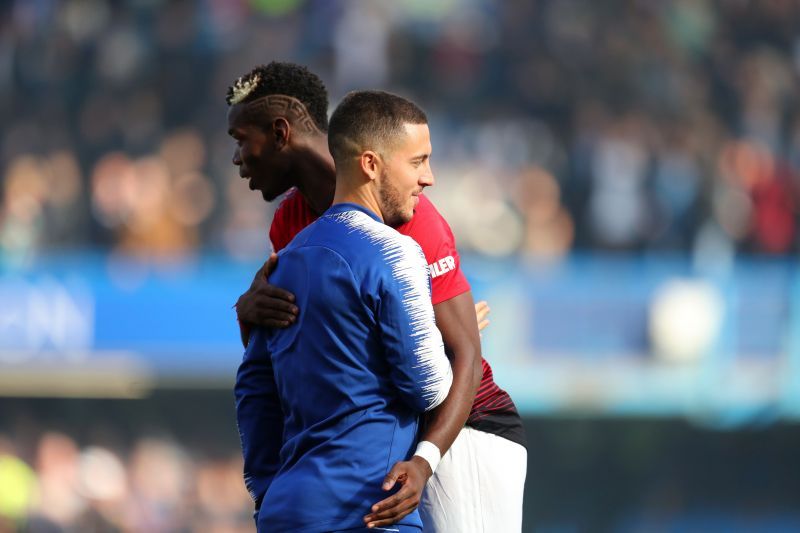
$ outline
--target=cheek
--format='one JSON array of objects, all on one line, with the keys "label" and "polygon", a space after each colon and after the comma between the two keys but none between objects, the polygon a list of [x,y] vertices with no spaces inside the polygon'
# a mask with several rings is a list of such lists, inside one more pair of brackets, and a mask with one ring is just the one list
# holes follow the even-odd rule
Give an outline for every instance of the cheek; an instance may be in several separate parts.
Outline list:
[{"label": "cheek", "polygon": [[240,155],[245,163],[251,165],[258,160],[259,154],[254,152],[251,146],[246,145],[241,148]]},{"label": "cheek", "polygon": [[415,190],[417,187],[421,176],[421,172],[418,168],[408,173],[407,179],[405,180],[405,184],[409,190]]}]

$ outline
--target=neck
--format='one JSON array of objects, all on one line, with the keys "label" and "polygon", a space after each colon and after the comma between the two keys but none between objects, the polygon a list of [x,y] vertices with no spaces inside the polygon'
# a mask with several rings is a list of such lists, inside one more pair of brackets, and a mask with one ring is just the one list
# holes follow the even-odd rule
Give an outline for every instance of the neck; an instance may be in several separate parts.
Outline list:
[{"label": "neck", "polygon": [[322,214],[332,204],[336,185],[335,165],[328,149],[326,135],[314,135],[299,151],[296,169],[296,185],[299,191],[308,202],[312,210],[318,215]]},{"label": "neck", "polygon": [[353,181],[352,177],[341,176],[337,176],[337,184],[335,194],[333,200],[333,205],[341,203],[351,203],[359,205],[368,209],[377,215],[383,221],[383,215],[380,208],[380,204],[376,195],[374,186],[370,183],[362,183],[357,186],[352,185]]}]

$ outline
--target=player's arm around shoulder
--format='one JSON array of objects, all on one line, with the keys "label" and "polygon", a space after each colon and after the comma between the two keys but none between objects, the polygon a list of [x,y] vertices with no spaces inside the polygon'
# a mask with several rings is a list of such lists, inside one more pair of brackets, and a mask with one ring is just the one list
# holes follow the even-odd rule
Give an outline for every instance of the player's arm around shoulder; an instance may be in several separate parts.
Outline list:
[{"label": "player's arm around shoulder", "polygon": [[450,363],[445,354],[441,333],[436,326],[434,311],[430,298],[429,276],[424,256],[418,244],[408,237],[395,233],[385,256],[386,268],[380,293],[380,302],[378,317],[383,344],[390,364],[392,378],[404,400],[413,408],[421,412],[433,409],[444,401],[450,389],[453,377]]},{"label": "player's arm around shoulder", "polygon": [[429,415],[425,439],[434,442],[443,452],[448,449],[467,419],[483,374],[479,327],[479,321],[471,290],[434,305],[436,322],[452,364],[454,379],[451,390],[446,402]]},{"label": "player's arm around shoulder", "polygon": [[449,225],[430,200],[422,195],[413,219],[404,229],[405,234],[413,238],[422,248],[429,270],[431,282],[431,297],[434,307],[436,324],[442,335],[447,352],[451,359],[454,378],[447,401],[427,416],[425,433],[422,440],[431,441],[443,454],[447,451],[459,433],[467,419],[483,374],[479,329],[479,320],[469,284],[461,268],[461,261],[454,235]]}]

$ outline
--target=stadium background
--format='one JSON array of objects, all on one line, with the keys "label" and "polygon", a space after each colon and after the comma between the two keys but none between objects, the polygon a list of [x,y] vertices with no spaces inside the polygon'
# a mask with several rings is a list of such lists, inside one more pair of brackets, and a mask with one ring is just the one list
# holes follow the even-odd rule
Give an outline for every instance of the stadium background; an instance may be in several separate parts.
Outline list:
[{"label": "stadium background", "polygon": [[790,0],[491,1],[163,0],[16,0],[0,4],[0,531],[248,531],[251,508],[242,484],[230,386],[241,353],[232,305],[266,255],[272,210],[236,176],[225,120],[225,88],[254,65],[276,59],[299,61],[324,77],[333,105],[351,88],[385,88],[416,99],[430,115],[437,183],[429,193],[453,226],[476,297],[490,301],[492,323],[484,334],[484,354],[524,415],[530,446],[525,503],[525,531],[788,531],[800,529],[800,281],[797,268],[800,161],[800,4]]}]

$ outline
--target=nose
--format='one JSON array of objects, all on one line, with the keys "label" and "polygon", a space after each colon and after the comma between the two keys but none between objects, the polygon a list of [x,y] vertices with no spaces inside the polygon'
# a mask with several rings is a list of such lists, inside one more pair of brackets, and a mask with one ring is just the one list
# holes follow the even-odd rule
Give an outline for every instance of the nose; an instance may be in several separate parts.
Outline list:
[{"label": "nose", "polygon": [[234,151],[232,159],[232,163],[236,166],[241,166],[242,162],[239,152],[238,148],[237,147]]},{"label": "nose", "polygon": [[422,188],[432,186],[435,184],[435,179],[433,174],[430,170],[421,176],[418,183]]}]

